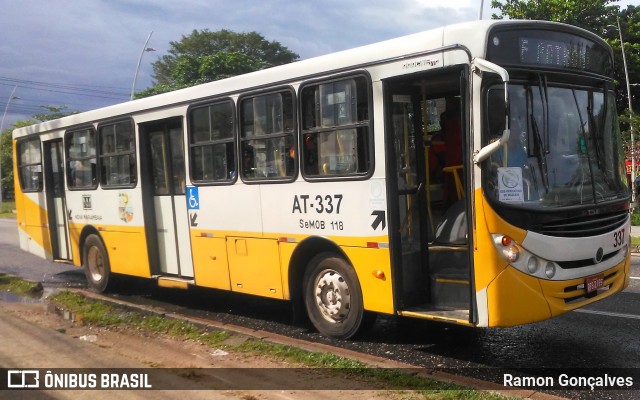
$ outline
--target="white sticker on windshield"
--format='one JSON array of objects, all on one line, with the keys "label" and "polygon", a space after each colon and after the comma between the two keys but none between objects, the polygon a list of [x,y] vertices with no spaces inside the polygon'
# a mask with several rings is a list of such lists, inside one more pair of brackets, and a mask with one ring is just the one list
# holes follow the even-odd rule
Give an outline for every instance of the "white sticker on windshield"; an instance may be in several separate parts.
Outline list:
[{"label": "white sticker on windshield", "polygon": [[504,202],[524,202],[523,189],[522,169],[519,167],[499,167],[498,172],[499,201]]}]

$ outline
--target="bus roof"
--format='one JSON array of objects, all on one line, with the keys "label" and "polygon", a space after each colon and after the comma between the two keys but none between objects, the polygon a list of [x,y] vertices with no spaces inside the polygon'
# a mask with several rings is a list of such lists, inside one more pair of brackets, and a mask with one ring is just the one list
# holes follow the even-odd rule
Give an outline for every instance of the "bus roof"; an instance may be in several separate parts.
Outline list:
[{"label": "bus roof", "polygon": [[[528,24],[532,25],[553,24],[579,30],[581,29],[567,25],[545,21],[514,21],[483,20],[444,26],[426,31],[338,52],[303,60],[250,73],[136,100],[126,102],[20,128],[13,130],[13,137],[17,138],[36,133],[44,133],[116,118],[130,116],[142,112],[193,103],[210,98],[229,96],[263,87],[273,87],[292,83],[322,74],[329,74],[344,70],[362,67],[374,63],[449,45],[459,44],[468,48],[473,56],[484,56],[487,32],[496,24]],[[582,30],[586,34],[593,36],[589,31]]]}]

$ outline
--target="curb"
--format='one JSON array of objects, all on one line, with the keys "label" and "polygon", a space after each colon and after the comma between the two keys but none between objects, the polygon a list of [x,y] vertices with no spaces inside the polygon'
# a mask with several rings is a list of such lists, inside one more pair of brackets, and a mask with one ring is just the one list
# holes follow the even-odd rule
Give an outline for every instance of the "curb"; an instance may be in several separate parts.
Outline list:
[{"label": "curb", "polygon": [[475,378],[456,375],[436,370],[387,359],[377,356],[360,353],[355,351],[319,343],[314,343],[261,330],[257,330],[226,323],[194,317],[189,317],[173,312],[168,312],[149,306],[133,304],[96,293],[81,289],[66,288],[65,290],[80,293],[88,298],[102,301],[123,307],[156,314],[202,326],[226,330],[236,333],[272,343],[290,346],[313,352],[319,352],[330,353],[364,363],[370,366],[381,368],[418,369],[422,370],[416,375],[445,383],[451,383],[481,391],[488,391],[508,397],[517,397],[538,400],[567,400],[567,398],[527,389],[507,389],[502,385],[496,383],[484,381]]}]

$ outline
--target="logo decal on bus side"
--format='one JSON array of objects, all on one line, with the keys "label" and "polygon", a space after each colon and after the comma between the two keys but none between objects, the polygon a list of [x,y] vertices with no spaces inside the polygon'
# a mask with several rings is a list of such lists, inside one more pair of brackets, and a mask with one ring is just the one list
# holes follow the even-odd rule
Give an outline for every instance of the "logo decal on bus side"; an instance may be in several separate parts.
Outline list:
[{"label": "logo decal on bus side", "polygon": [[84,195],[82,196],[83,208],[85,210],[91,210],[92,208],[92,206],[91,195]]},{"label": "logo decal on bus side", "polygon": [[123,222],[127,223],[132,221],[134,213],[132,208],[134,207],[128,206],[129,202],[129,195],[126,193],[119,193],[119,217]]}]

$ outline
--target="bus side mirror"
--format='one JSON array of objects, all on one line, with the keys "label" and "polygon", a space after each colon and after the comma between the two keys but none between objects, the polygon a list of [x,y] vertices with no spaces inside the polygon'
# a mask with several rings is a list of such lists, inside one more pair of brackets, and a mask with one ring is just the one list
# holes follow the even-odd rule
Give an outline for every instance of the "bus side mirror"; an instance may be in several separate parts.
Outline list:
[{"label": "bus side mirror", "polygon": [[474,164],[479,164],[500,148],[504,144],[509,140],[510,134],[510,129],[505,129],[500,139],[493,142],[485,146],[477,152],[474,156]]},{"label": "bus side mirror", "polygon": [[474,156],[474,164],[479,164],[500,148],[504,144],[509,140],[510,133],[509,122],[509,94],[508,89],[509,75],[507,71],[498,65],[478,57],[473,60],[473,66],[481,71],[499,74],[504,84],[504,91],[505,97],[504,101],[505,109],[505,128],[500,139],[481,148]]}]

